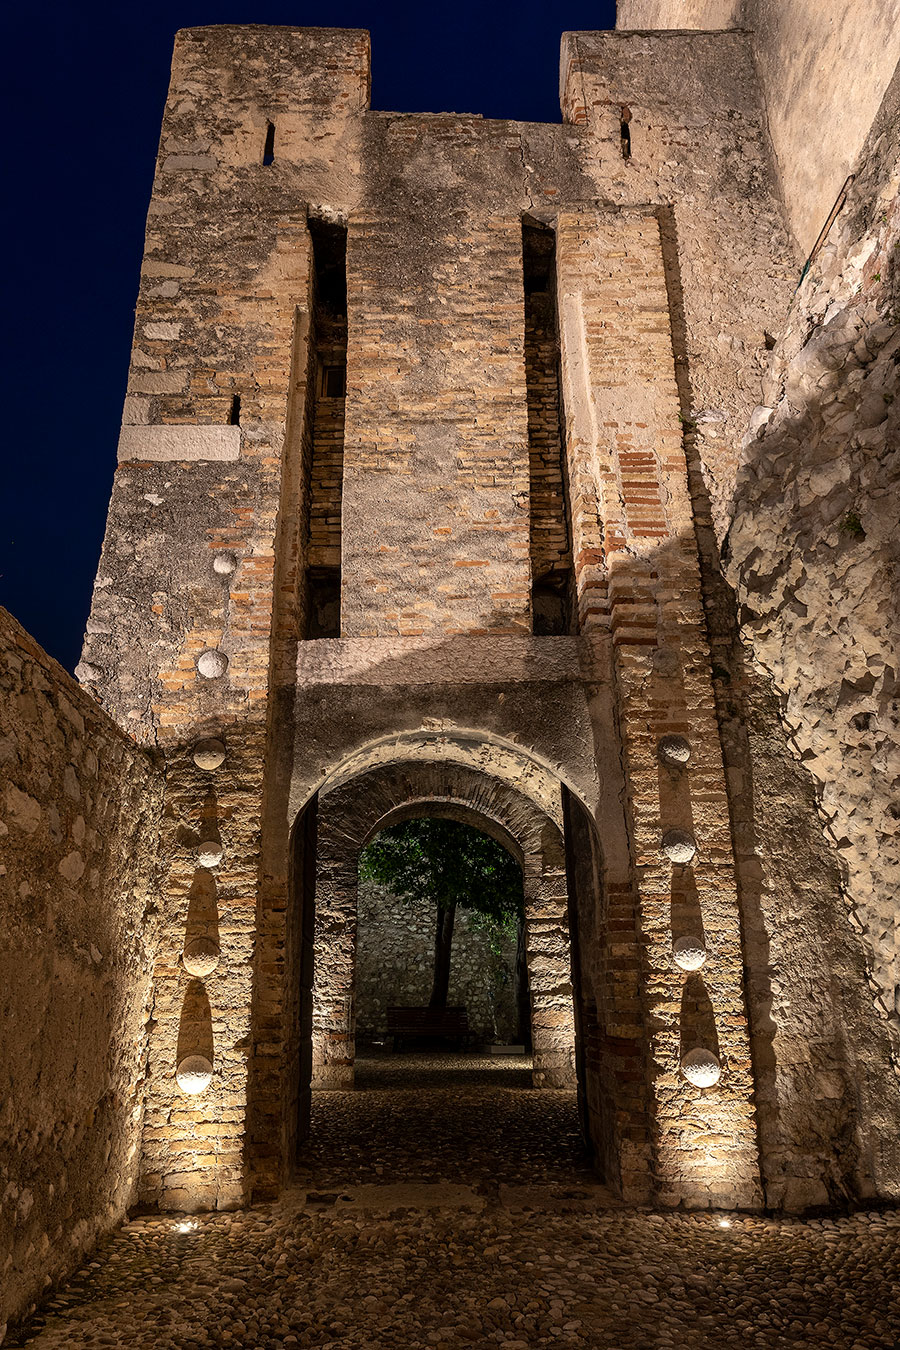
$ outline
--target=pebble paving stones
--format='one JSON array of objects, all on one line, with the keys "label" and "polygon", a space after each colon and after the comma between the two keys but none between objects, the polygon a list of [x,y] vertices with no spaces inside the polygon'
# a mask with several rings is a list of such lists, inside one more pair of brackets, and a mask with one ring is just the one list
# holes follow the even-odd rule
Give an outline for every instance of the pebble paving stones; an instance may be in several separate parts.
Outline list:
[{"label": "pebble paving stones", "polygon": [[312,1140],[295,1185],[278,1203],[222,1216],[140,1216],[109,1237],[70,1283],[50,1296],[39,1317],[10,1334],[6,1345],[42,1347],[249,1347],[267,1350],[314,1347],[350,1350],[456,1350],[462,1347],[633,1347],[637,1350],[728,1347],[838,1347],[842,1350],[894,1349],[900,1342],[900,1211],[806,1220],[700,1213],[655,1213],[616,1207],[592,1181],[578,1150],[573,1095],[530,1091],[522,1060],[433,1062],[410,1057],[416,1088],[387,1060],[362,1067],[363,1092],[321,1095],[316,1102]]}]

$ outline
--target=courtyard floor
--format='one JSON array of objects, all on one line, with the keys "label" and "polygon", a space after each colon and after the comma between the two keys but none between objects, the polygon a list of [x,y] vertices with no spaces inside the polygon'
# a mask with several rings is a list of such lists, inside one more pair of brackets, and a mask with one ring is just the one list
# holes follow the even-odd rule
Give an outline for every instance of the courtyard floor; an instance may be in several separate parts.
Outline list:
[{"label": "courtyard floor", "polygon": [[354,1350],[449,1350],[478,1346],[609,1348],[828,1347],[863,1350],[900,1344],[900,1212],[801,1221],[737,1215],[653,1213],[618,1207],[591,1175],[580,1147],[573,1093],[532,1091],[522,1058],[396,1056],[361,1061],[356,1092],[316,1096],[311,1138],[293,1187],[278,1203],[223,1216],[145,1216],[125,1224],[101,1245],[73,1280],[50,1296],[37,1318],[10,1334],[6,1345],[43,1347],[228,1347],[267,1350],[314,1347]]}]

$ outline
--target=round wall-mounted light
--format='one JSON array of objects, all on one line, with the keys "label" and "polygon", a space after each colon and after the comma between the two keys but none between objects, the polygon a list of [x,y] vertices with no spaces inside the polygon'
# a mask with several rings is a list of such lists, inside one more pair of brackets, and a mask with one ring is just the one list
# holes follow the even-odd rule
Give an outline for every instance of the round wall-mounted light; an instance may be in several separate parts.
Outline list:
[{"label": "round wall-mounted light", "polygon": [[697,848],[694,837],[684,830],[672,829],[664,834],[662,840],[662,849],[666,856],[674,863],[683,865],[689,863],[696,854]]},{"label": "round wall-mounted light", "polygon": [[666,763],[674,767],[682,767],[689,761],[691,754],[691,746],[687,739],[679,735],[667,735],[660,739],[658,746],[659,757]]},{"label": "round wall-mounted light", "polygon": [[220,551],[214,556],[213,563],[213,569],[215,573],[221,576],[231,576],[236,570],[238,561],[236,555],[230,551]]},{"label": "round wall-mounted light", "polygon": [[183,968],[191,975],[203,978],[212,973],[219,964],[220,956],[220,948],[214,939],[206,936],[200,936],[192,939],[186,943],[182,955]]},{"label": "round wall-mounted light", "polygon": [[673,958],[677,966],[684,971],[696,971],[703,966],[707,958],[707,952],[702,939],[692,936],[682,936],[673,945]]},{"label": "round wall-mounted light", "polygon": [[216,840],[206,840],[197,845],[197,859],[200,866],[207,868],[214,868],[222,861],[224,850],[222,844]]},{"label": "round wall-mounted light", "polygon": [[213,1067],[209,1060],[203,1056],[193,1055],[185,1058],[179,1063],[176,1073],[176,1078],[178,1085],[184,1093],[194,1095],[203,1092],[210,1084],[213,1072]]},{"label": "round wall-mounted light", "polygon": [[221,740],[214,738],[208,738],[197,742],[192,751],[192,758],[197,767],[207,771],[212,771],[221,766],[226,756],[226,747]]},{"label": "round wall-mounted light", "polygon": [[196,663],[199,673],[205,678],[211,679],[220,677],[225,674],[228,666],[228,659],[226,655],[217,649],[206,649],[199,656]]},{"label": "round wall-mounted light", "polygon": [[719,1080],[721,1073],[721,1066],[717,1057],[709,1050],[702,1048],[696,1048],[688,1053],[681,1062],[681,1069],[686,1079],[695,1086],[703,1088],[712,1086]]}]

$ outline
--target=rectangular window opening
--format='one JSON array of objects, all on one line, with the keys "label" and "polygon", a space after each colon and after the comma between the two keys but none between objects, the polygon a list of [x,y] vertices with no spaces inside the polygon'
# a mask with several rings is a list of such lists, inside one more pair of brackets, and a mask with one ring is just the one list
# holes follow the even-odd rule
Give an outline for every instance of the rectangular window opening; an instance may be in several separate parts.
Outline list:
[{"label": "rectangular window opening", "polygon": [[229,425],[235,426],[240,424],[241,402],[241,398],[239,394],[235,394],[232,396],[229,414]]},{"label": "rectangular window opening", "polygon": [[262,161],[263,166],[269,166],[273,164],[274,160],[275,124],[268,121],[267,126]]},{"label": "rectangular window opening", "polygon": [[346,369],[344,365],[330,364],[332,365],[323,365],[322,370],[321,393],[323,398],[341,398],[345,397]]},{"label": "rectangular window opening", "polygon": [[530,540],[533,633],[542,637],[574,632],[574,575],[571,543],[569,497],[564,451],[556,290],[556,232],[549,226],[527,216],[523,220],[523,276],[525,300],[525,358],[530,479]]},{"label": "rectangular window opening", "polygon": [[341,549],[341,528],[347,340],[346,228],[313,216],[308,223],[312,241],[314,278],[312,326],[311,389],[307,552],[306,557],[306,614],[305,635],[308,639],[340,637]]},{"label": "rectangular window opening", "polygon": [[309,568],[307,574],[307,608],[307,639],[334,638],[340,636],[340,566],[329,568]]}]

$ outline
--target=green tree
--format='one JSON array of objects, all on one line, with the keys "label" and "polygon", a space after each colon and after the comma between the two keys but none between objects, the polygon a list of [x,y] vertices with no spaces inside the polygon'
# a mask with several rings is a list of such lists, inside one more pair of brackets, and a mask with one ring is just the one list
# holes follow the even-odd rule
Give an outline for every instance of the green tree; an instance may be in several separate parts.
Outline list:
[{"label": "green tree", "polygon": [[360,860],[360,873],[409,903],[436,904],[433,983],[429,1006],[440,1010],[447,1006],[454,921],[457,908],[469,910],[496,928],[514,932],[524,917],[522,875],[518,863],[500,843],[470,826],[454,820],[425,817],[405,821],[382,830],[363,850]]}]

